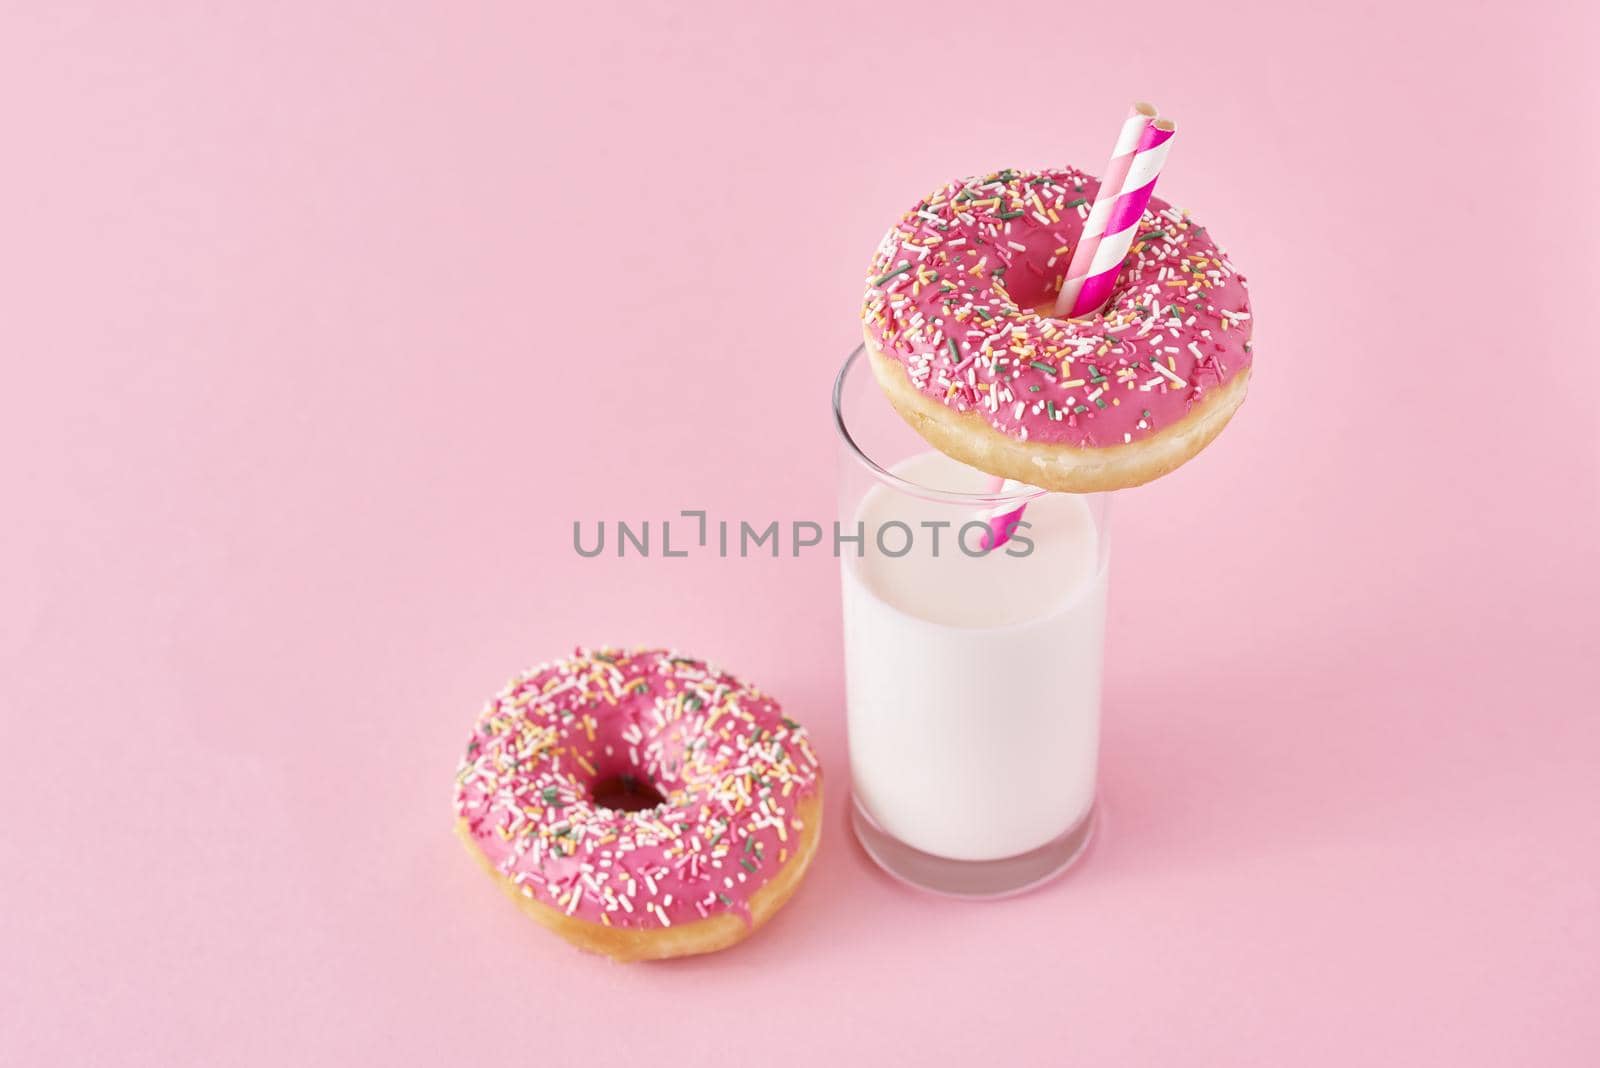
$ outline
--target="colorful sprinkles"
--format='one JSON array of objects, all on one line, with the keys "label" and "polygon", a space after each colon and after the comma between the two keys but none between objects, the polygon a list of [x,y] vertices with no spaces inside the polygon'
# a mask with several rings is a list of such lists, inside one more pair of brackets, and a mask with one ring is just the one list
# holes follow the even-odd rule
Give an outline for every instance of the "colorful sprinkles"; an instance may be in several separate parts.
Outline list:
[{"label": "colorful sprinkles", "polygon": [[1102,315],[1078,321],[1059,319],[1034,309],[1048,308],[1061,283],[1099,182],[1074,168],[1036,172],[1009,170],[952,182],[914,206],[885,236],[873,258],[863,310],[867,339],[881,352],[901,361],[916,389],[959,411],[978,411],[997,430],[1019,440],[1101,447],[1131,443],[1181,419],[1204,394],[1250,366],[1251,316],[1245,280],[1200,225],[1158,198],[1151,199],[1111,300]]},{"label": "colorful sprinkles", "polygon": [[[820,771],[806,734],[770,697],[703,662],[663,650],[578,649],[571,658],[538,666],[512,680],[481,713],[456,777],[455,809],[488,859],[526,895],[573,916],[617,927],[668,927],[730,910],[748,917],[747,901],[787,859],[789,838],[803,829],[795,809],[819,787]],[[605,807],[594,800],[596,786],[611,780],[647,783],[666,800],[654,807],[632,812]]]}]

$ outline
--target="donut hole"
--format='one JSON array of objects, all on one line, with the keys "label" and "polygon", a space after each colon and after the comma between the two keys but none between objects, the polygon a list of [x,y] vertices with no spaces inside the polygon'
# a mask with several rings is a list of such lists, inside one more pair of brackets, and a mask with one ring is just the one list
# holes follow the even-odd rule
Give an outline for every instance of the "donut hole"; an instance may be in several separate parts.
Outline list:
[{"label": "donut hole", "polygon": [[631,774],[620,774],[596,780],[590,791],[591,799],[598,807],[618,811],[632,812],[652,809],[665,803],[666,799],[652,784]]},{"label": "donut hole", "polygon": [[1067,321],[1067,315],[1057,315],[1055,311],[1055,294],[1050,294],[1047,299],[1025,306],[1029,310],[1042,317]]}]

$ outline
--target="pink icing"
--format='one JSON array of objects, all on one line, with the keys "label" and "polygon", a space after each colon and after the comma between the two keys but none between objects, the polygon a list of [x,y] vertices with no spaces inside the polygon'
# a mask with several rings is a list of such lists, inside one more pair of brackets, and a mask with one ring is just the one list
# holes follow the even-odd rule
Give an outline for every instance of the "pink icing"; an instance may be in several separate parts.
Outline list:
[{"label": "pink icing", "polygon": [[[820,771],[803,728],[784,717],[773,699],[702,662],[661,650],[577,650],[572,658],[542,665],[512,680],[481,713],[457,775],[456,810],[489,860],[530,897],[582,919],[622,927],[658,928],[730,911],[748,918],[748,899],[793,855],[801,825],[794,808],[819,787]],[[591,800],[595,783],[627,775],[648,783],[667,800],[658,807],[632,813],[603,807]]]},{"label": "pink icing", "polygon": [[1209,391],[1251,366],[1251,319],[1245,281],[1203,228],[1159,198],[1152,198],[1138,225],[1138,234],[1103,315],[1071,321],[1028,310],[1054,301],[1100,183],[1074,168],[1036,172],[1009,171],[950,183],[914,207],[888,232],[874,256],[863,311],[867,336],[882,352],[902,364],[916,389],[958,411],[978,411],[996,430],[1020,440],[1103,448],[1142,440],[1179,420]]}]

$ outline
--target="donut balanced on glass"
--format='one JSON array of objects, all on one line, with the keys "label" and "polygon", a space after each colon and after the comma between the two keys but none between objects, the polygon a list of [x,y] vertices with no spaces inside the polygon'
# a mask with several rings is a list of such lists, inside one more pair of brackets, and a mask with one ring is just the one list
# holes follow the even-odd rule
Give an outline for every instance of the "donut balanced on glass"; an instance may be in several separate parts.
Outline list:
[{"label": "donut balanced on glass", "polygon": [[656,959],[711,952],[742,941],[771,918],[796,890],[818,845],[822,807],[821,772],[803,727],[784,716],[775,700],[704,662],[663,650],[577,650],[573,657],[538,666],[512,680],[481,712],[456,778],[457,832],[497,881],[531,917],[581,948],[622,960]]},{"label": "donut balanced on glass", "polygon": [[1100,184],[1074,168],[1033,172],[1013,170],[952,182],[921,201],[888,232],[873,257],[863,310],[865,344],[876,379],[902,417],[936,448],[985,472],[1050,490],[1076,492],[1115,490],[1147,482],[1185,463],[1214,439],[1243,401],[1251,369],[1251,316],[1245,282],[1203,227],[1159,198],[1151,198],[1104,311],[1076,320],[1052,315],[1054,302]]}]

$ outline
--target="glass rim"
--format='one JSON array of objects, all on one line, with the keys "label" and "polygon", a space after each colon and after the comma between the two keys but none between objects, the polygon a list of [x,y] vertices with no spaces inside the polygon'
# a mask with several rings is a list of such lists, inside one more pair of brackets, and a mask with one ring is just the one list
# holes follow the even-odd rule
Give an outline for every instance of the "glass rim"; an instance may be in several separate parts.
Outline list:
[{"label": "glass rim", "polygon": [[1037,487],[1030,487],[1029,492],[1009,494],[997,491],[974,494],[928,486],[904,478],[883,467],[867,454],[851,433],[842,409],[843,393],[848,376],[865,352],[865,343],[856,346],[847,356],[835,378],[832,394],[832,404],[835,427],[841,441],[856,462],[878,481],[902,492],[929,499],[981,508],[1008,505],[1034,500],[1050,492]]}]

